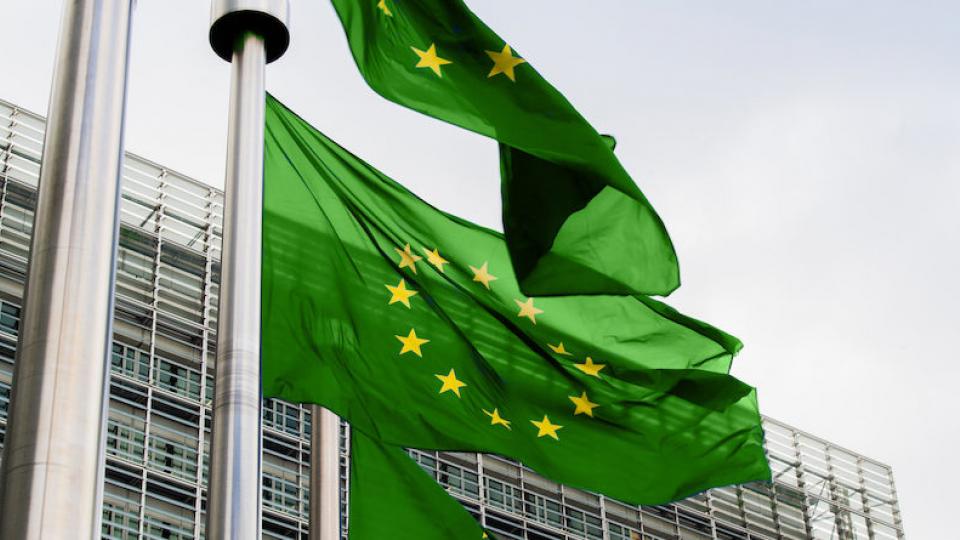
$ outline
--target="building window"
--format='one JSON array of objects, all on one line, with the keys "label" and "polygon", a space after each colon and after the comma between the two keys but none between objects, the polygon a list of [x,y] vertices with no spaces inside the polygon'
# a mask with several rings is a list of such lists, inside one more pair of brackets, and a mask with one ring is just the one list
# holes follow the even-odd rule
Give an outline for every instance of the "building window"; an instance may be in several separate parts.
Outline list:
[{"label": "building window", "polygon": [[448,463],[440,462],[438,468],[438,480],[440,484],[444,486],[451,492],[457,495],[465,496],[479,501],[479,489],[478,476],[476,473]]},{"label": "building window", "polygon": [[192,540],[194,528],[194,511],[193,506],[195,501],[192,497],[193,490],[189,490],[170,484],[158,483],[148,484],[147,491],[154,491],[146,496],[143,521],[144,527],[143,539],[170,540]]},{"label": "building window", "polygon": [[590,539],[602,540],[603,536],[602,522],[599,516],[578,510],[565,506],[566,518],[566,527],[568,531],[573,532]]},{"label": "building window", "polygon": [[114,540],[136,540],[138,536],[139,521],[137,512],[131,510],[110,502],[105,501],[103,505],[102,528],[102,538]]},{"label": "building window", "polygon": [[115,342],[112,344],[111,365],[111,372],[142,381],[147,381],[149,377],[149,354],[141,350]]},{"label": "building window", "polygon": [[202,460],[202,473],[201,482],[204,487],[209,485],[209,445],[207,444],[204,449],[204,452]]},{"label": "building window", "polygon": [[0,303],[0,331],[10,334],[14,336],[18,335],[21,312],[21,308],[5,301]]},{"label": "building window", "polygon": [[197,467],[198,454],[197,450],[189,446],[155,434],[151,434],[149,462],[150,466],[155,469],[185,480],[196,481]]},{"label": "building window", "polygon": [[155,384],[161,388],[189,398],[193,400],[199,400],[201,389],[201,376],[199,372],[164,359],[159,357],[156,365]]},{"label": "building window", "polygon": [[559,529],[563,529],[563,518],[561,505],[557,502],[529,492],[524,493],[526,516],[533,520],[550,525]]},{"label": "building window", "polygon": [[205,379],[204,402],[206,406],[212,406],[213,401],[214,397],[214,378],[210,375],[206,375]]},{"label": "building window", "polygon": [[173,523],[151,516],[145,516],[145,526],[143,538],[153,540],[193,540],[192,530],[181,527]]},{"label": "building window", "polygon": [[522,513],[523,508],[521,500],[521,492],[520,488],[486,477],[485,482],[487,501],[492,507],[498,508],[519,514]]},{"label": "building window", "polygon": [[0,419],[6,420],[8,416],[11,388],[8,383],[0,381]]},{"label": "building window", "polygon": [[[14,204],[9,204],[4,207],[3,218],[3,224],[5,228],[29,235],[32,234],[32,227],[34,212],[30,210],[20,207]],[[30,244],[28,239],[27,244]]]},{"label": "building window", "polygon": [[303,495],[298,485],[295,481],[276,476],[267,472],[263,472],[263,506],[296,516],[304,517],[301,509],[300,502]]},{"label": "building window", "polygon": [[0,337],[0,359],[8,364],[13,364],[15,359],[16,349],[16,340],[14,339],[8,341],[8,338],[4,338]]},{"label": "building window", "polygon": [[264,401],[263,410],[263,420],[265,427],[269,427],[296,437],[300,437],[304,432],[302,428],[301,413],[300,407],[275,399],[269,399]]},{"label": "building window", "polygon": [[107,452],[112,455],[131,461],[141,463],[143,459],[143,455],[145,443],[145,435],[143,431],[128,425],[125,425],[112,418],[108,419],[107,436]]},{"label": "building window", "polygon": [[407,451],[410,455],[427,473],[436,478],[437,460],[431,455],[420,451],[412,450]]},{"label": "building window", "polygon": [[641,532],[627,527],[612,523],[609,523],[609,534],[610,540],[646,540],[654,537],[645,536],[641,536]]}]

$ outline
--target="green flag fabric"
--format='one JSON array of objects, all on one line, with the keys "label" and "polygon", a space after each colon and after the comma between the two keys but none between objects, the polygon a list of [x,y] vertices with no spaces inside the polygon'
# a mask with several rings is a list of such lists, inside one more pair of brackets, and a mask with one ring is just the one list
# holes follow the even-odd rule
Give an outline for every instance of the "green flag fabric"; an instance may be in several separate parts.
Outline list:
[{"label": "green flag fabric", "polygon": [[459,0],[332,0],[347,35],[352,54],[364,79],[377,93],[394,102],[492,138],[500,142],[503,212],[506,243],[521,290],[530,295],[585,294],[668,294],[680,284],[676,255],[663,223],[613,153],[612,148],[555,88],[540,76],[531,65],[483,23]]},{"label": "green flag fabric", "polygon": [[351,540],[381,540],[385,539],[446,540],[454,539],[477,540],[488,537],[473,516],[452,497],[401,448],[383,444],[354,429],[351,433],[349,532]]},{"label": "green flag fabric", "polygon": [[635,503],[658,504],[721,485],[769,478],[754,390],[726,373],[740,341],[643,296],[529,297],[521,294],[501,235],[436,210],[318,132],[271,97],[267,103],[263,237],[263,289],[262,358],[264,394],[292,401],[318,403],[346,418],[355,428],[385,443],[415,448],[491,452],[514,458],[554,480]]}]

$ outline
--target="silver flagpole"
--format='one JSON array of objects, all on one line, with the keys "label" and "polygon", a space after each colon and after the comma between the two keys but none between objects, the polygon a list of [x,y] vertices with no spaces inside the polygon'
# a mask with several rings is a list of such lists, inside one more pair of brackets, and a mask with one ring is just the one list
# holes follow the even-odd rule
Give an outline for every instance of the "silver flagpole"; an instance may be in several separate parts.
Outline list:
[{"label": "silver flagpole", "polygon": [[52,84],[25,294],[24,316],[19,337],[0,487],[0,539],[99,538],[103,471],[105,386],[112,329],[113,283],[118,225],[118,198],[121,169],[130,26],[134,0],[65,0]]},{"label": "silver flagpole", "polygon": [[310,540],[340,540],[340,470],[339,465],[340,419],[333,412],[314,404],[311,408],[312,421],[310,475]]},{"label": "silver flagpole", "polygon": [[232,63],[225,187],[224,228],[215,386],[206,535],[212,539],[259,539],[261,527],[261,382],[260,377],[261,241],[265,99],[265,65],[283,55],[289,43],[287,24],[289,9],[287,0],[213,0],[209,38],[212,48],[220,57]]}]

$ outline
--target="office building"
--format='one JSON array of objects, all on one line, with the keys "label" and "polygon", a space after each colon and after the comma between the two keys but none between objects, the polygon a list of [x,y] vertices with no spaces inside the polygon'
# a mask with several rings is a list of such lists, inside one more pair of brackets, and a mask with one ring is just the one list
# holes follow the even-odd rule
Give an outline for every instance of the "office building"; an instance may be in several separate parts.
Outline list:
[{"label": "office building", "polygon": [[[103,537],[120,539],[195,539],[203,536],[216,334],[223,198],[220,191],[129,153],[123,167],[120,244],[118,253],[115,314],[103,508]],[[636,507],[552,483],[511,461],[490,456],[412,451],[411,455],[501,539],[793,539],[880,540],[904,538],[891,468],[772,419],[765,419],[767,450],[774,473],[775,482],[716,489],[671,505]],[[45,125],[41,117],[0,100],[0,444],[5,427]],[[265,538],[308,538],[310,417],[308,408],[268,399],[263,407],[263,533]],[[348,504],[348,489],[343,481],[343,504]],[[349,466],[343,445],[342,470]]]}]

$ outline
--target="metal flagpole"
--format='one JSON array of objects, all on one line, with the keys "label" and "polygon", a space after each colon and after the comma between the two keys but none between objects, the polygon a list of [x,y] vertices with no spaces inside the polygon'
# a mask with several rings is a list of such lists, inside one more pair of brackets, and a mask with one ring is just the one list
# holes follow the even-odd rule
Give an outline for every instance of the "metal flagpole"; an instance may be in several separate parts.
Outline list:
[{"label": "metal flagpole", "polygon": [[112,330],[113,286],[118,228],[118,199],[121,168],[130,26],[134,0],[65,0],[49,106],[22,321],[18,345],[0,485],[0,538],[99,538],[103,472],[105,385]]},{"label": "metal flagpole", "polygon": [[212,539],[259,539],[261,520],[261,394],[260,363],[261,241],[265,99],[265,64],[280,58],[290,42],[287,26],[289,8],[287,0],[213,0],[209,38],[213,50],[222,58],[232,63],[225,186],[224,228],[215,386],[206,535]]},{"label": "metal flagpole", "polygon": [[340,527],[340,470],[339,465],[340,419],[333,412],[316,405],[311,406],[312,426],[311,438],[310,487],[311,500],[309,520],[311,540],[339,540],[341,534]]}]

